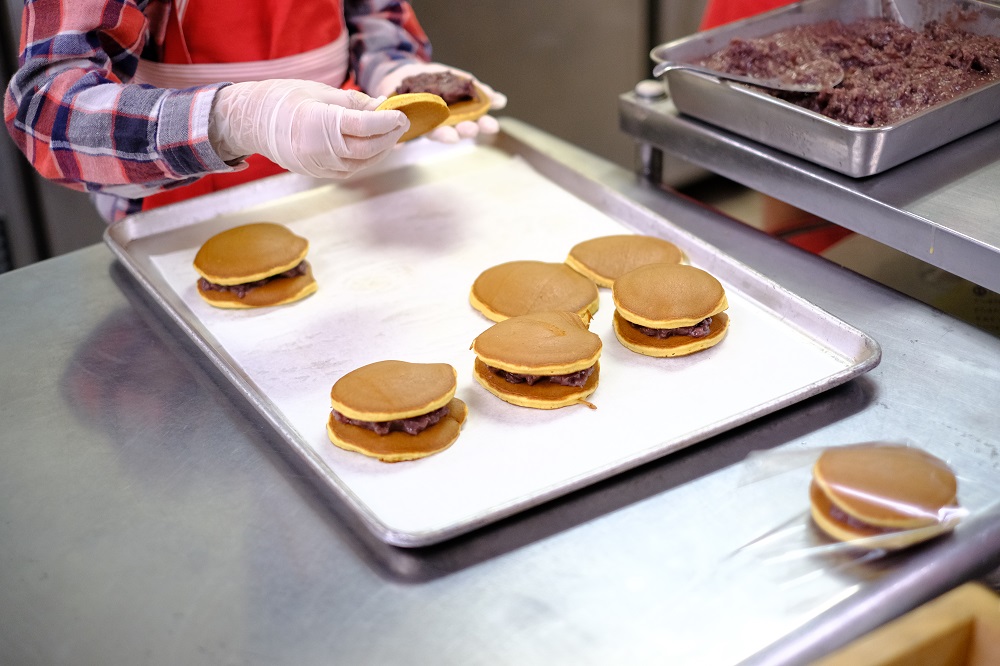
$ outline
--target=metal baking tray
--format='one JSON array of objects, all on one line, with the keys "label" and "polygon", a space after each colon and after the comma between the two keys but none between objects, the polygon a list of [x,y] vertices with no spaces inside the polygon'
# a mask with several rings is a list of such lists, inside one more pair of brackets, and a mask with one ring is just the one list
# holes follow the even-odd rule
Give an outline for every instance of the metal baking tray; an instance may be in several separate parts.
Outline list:
[{"label": "metal baking tray", "polygon": [[[520,126],[509,121],[493,143],[444,146],[425,141],[404,146],[369,175],[334,184],[287,174],[127,218],[109,227],[104,240],[157,306],[162,307],[280,434],[282,442],[385,543],[412,548],[440,542],[668,454],[842,383],[877,366],[881,352],[877,342],[651,212],[530,145],[509,131]],[[604,340],[600,386],[589,399],[597,408],[575,407],[549,411],[517,407],[498,400],[473,381],[471,340],[492,324],[470,307],[467,294],[476,275],[490,266],[517,258],[561,262],[572,245],[587,238],[630,231],[654,234],[679,244],[693,263],[715,274],[727,288],[731,329],[726,339],[714,348],[680,359],[655,359],[628,352],[613,336],[611,293],[602,289],[600,308],[590,328]],[[390,465],[333,447],[326,438],[330,385],[359,365],[390,358],[419,362],[449,362],[458,370],[458,394],[471,410],[459,440],[448,450],[421,460]],[[204,239],[225,228],[257,219],[283,223],[311,241],[308,257],[319,285],[317,293],[298,303],[272,309],[239,311],[212,309],[197,296],[191,260]]]},{"label": "metal baking tray", "polygon": [[[932,107],[897,124],[876,128],[862,128],[848,125],[794,105],[752,87],[696,73],[677,70],[665,72],[662,79],[678,111],[852,177],[862,177],[879,173],[992,123],[1000,119],[1000,82],[989,84]],[[846,22],[884,14],[882,0],[808,0],[655,47],[650,55],[654,62],[695,62],[723,48],[734,38],[750,39],[765,36],[789,27],[834,19]],[[1000,35],[1000,5],[962,0],[894,0],[902,24],[919,29],[929,20],[945,18],[960,22],[964,29],[979,34]]]}]

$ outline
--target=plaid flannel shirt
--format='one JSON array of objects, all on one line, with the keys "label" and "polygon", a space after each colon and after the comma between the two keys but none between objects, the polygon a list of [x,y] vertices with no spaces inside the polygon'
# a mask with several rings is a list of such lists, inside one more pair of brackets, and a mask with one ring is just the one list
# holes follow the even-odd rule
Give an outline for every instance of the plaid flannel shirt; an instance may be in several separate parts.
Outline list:
[{"label": "plaid flannel shirt", "polygon": [[[25,0],[21,41],[20,67],[11,80],[4,99],[5,123],[16,144],[42,176],[71,188],[91,192],[106,219],[113,220],[140,209],[142,198],[167,188],[185,185],[206,174],[233,170],[216,155],[208,140],[209,115],[216,91],[226,83],[176,90],[129,83],[141,56],[156,61],[156,45],[147,36],[157,33],[170,12],[171,0]],[[430,47],[407,2],[386,0],[346,0],[342,3],[349,34],[351,71],[362,89],[371,89],[397,62],[430,61]]]}]

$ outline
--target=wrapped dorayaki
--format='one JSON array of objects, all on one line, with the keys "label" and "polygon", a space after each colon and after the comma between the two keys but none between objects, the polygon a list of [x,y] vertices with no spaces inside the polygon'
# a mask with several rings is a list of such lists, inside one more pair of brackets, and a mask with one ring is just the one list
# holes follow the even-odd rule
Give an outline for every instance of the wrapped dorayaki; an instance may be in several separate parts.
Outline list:
[{"label": "wrapped dorayaki", "polygon": [[809,495],[812,520],[823,532],[836,540],[853,543],[861,547],[892,550],[907,547],[951,531],[961,510],[958,504],[956,476],[945,462],[919,448],[898,444],[875,442],[825,449],[814,465]]}]

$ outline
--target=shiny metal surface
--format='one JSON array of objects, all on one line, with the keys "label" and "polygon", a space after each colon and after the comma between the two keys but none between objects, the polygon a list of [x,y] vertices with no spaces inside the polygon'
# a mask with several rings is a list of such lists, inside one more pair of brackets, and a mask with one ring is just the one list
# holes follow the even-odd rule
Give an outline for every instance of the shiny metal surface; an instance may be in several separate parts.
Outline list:
[{"label": "shiny metal surface", "polygon": [[1000,124],[991,125],[886,172],[859,180],[819,167],[807,161],[679,114],[671,99],[647,101],[630,92],[619,96],[620,127],[642,145],[656,148],[817,215],[992,290],[1000,292],[1000,225],[996,225],[996,211],[1000,205],[1000,158]]},{"label": "shiny metal surface", "polygon": [[[797,502],[794,486],[765,499],[741,483],[750,451],[786,451],[882,437],[906,437],[1000,484],[999,415],[991,404],[1000,386],[998,339],[818,258],[795,250],[697,204],[636,182],[635,175],[507,120],[503,126],[696,234],[872,336],[883,346],[883,363],[859,379],[661,460],[441,546],[415,550],[394,549],[369,537],[335,499],[317,493],[309,473],[281,455],[278,436],[145,296],[105,247],[96,246],[0,276],[0,330],[6,350],[0,357],[0,457],[0,662],[16,664],[363,664],[734,663],[805,629],[826,650],[882,617],[853,613],[867,597],[854,595],[804,623],[802,609],[774,603],[788,593],[774,578],[740,570],[726,557],[749,538],[775,525],[774,501]],[[917,553],[838,573],[867,596],[879,591],[881,614],[898,614],[929,595],[1000,565],[997,517],[986,515]],[[824,629],[844,617],[857,617],[846,633],[829,636]],[[805,649],[800,645],[771,663],[798,663]],[[922,574],[930,561],[934,567],[933,585]]]},{"label": "shiny metal surface", "polygon": [[[588,178],[505,132],[486,145],[447,149],[426,141],[381,163],[373,175],[336,186],[291,174],[227,190],[177,206],[133,215],[107,228],[106,242],[159,306],[179,323],[210,359],[282,435],[291,454],[299,456],[383,542],[406,547],[427,546],[479,528],[696,443],[847,382],[879,364],[878,342],[798,297],[594,179]],[[489,406],[469,402],[472,415],[457,445],[469,453],[450,462],[438,455],[418,465],[377,466],[357,475],[355,456],[334,457],[323,426],[330,383],[341,371],[370,362],[373,352],[369,337],[359,337],[355,326],[336,327],[336,322],[359,316],[358,303],[378,303],[380,321],[390,319],[407,332],[411,352],[453,364],[458,373],[458,398],[475,400],[468,344],[486,324],[469,306],[466,290],[445,298],[449,283],[472,283],[466,266],[489,265],[500,256],[563,257],[583,230],[586,237],[631,232],[651,233],[682,247],[690,264],[707,269],[727,287],[730,317],[742,323],[727,334],[727,351],[742,342],[751,353],[722,352],[685,379],[683,366],[653,361],[651,373],[617,357],[608,291],[590,329],[606,339],[598,409],[561,414],[554,432],[546,431],[547,415],[536,421],[521,410],[490,412]],[[335,283],[336,294],[311,300],[311,308],[281,313],[269,327],[259,316],[237,339],[252,341],[243,352],[224,333],[242,318],[207,307],[191,291],[191,259],[207,236],[250,219],[281,221],[311,239],[309,258],[318,282]],[[422,220],[433,220],[418,235],[428,241],[423,254],[405,253],[390,261],[407,275],[405,284],[394,283],[384,265],[372,277],[364,272],[391,256],[398,242],[371,240],[367,224],[353,237],[346,226],[358,216],[357,201],[385,240],[402,237]],[[514,440],[532,442],[521,455],[531,456],[534,467],[531,483],[517,483],[520,462],[508,470],[492,451],[513,451]],[[674,409],[686,417],[659,423],[660,395],[671,393],[678,382],[687,385],[687,394],[672,398]],[[448,503],[426,502],[405,488],[451,487]],[[731,392],[718,391],[713,402],[687,398],[725,378]],[[304,393],[322,397],[314,418],[300,414]],[[633,421],[632,437],[611,448],[605,443],[619,434],[621,420]],[[461,482],[486,466],[497,476],[464,489]],[[436,313],[425,321],[409,317],[422,293],[434,296],[418,308]],[[286,359],[280,368],[260,368],[260,354]],[[407,216],[392,215],[403,195],[409,208]],[[462,227],[465,240],[434,230]],[[381,335],[382,349],[400,349],[389,335]],[[165,262],[164,256],[186,251],[184,262]],[[516,204],[506,201],[515,184],[521,200]],[[494,255],[505,239],[513,239],[513,248]],[[288,386],[296,386],[292,400],[279,395]],[[561,439],[574,441],[571,449],[551,444]],[[552,220],[545,231],[536,228],[538,219]],[[494,238],[497,218],[504,222],[502,234]]]},{"label": "shiny metal surface", "polygon": [[[730,85],[714,76],[682,69],[667,69],[663,79],[677,108],[686,114],[845,175],[859,177],[875,175],[999,120],[1000,83],[991,83],[958,96],[890,126],[869,128],[846,125],[746,86]],[[809,0],[657,46],[650,52],[653,62],[695,62],[725,47],[732,39],[762,37],[793,26],[831,20],[852,21],[862,18],[896,14],[904,24],[919,29],[930,20],[961,20],[961,28],[980,34],[1000,35],[1000,9],[995,4],[980,2],[925,2],[921,0],[899,0],[887,6],[882,0]]]}]

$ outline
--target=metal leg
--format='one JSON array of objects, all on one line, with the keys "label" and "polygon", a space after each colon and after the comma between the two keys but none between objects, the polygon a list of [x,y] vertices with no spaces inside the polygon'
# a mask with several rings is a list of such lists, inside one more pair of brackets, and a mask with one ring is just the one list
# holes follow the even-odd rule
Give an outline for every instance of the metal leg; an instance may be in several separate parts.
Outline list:
[{"label": "metal leg", "polygon": [[663,181],[663,167],[664,155],[663,150],[656,146],[646,143],[639,143],[637,146],[637,172],[644,178],[655,184],[661,184]]}]

